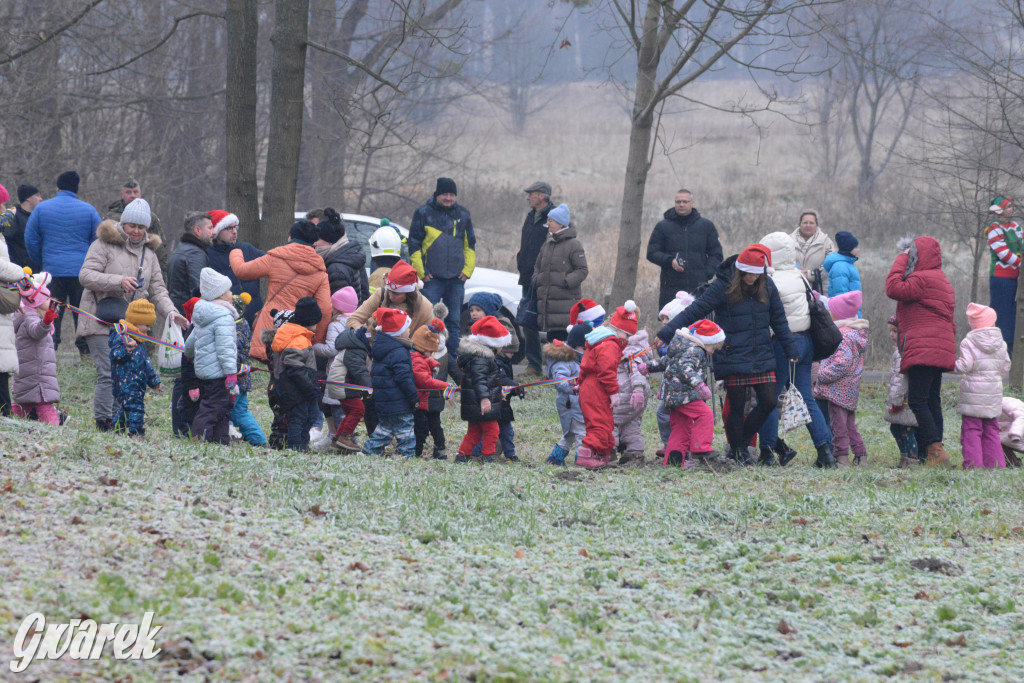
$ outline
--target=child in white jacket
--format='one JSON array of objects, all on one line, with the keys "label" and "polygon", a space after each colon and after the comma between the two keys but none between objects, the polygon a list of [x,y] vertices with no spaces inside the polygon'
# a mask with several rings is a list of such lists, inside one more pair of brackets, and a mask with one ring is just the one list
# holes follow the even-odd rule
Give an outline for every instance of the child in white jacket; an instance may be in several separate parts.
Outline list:
[{"label": "child in white jacket", "polygon": [[1005,459],[1000,440],[998,419],[1002,411],[1003,375],[1011,369],[1007,346],[996,323],[996,312],[992,308],[971,302],[966,309],[971,329],[961,343],[959,356],[956,362],[956,372],[962,375],[957,413],[962,416],[961,439],[964,469],[1005,467]]}]

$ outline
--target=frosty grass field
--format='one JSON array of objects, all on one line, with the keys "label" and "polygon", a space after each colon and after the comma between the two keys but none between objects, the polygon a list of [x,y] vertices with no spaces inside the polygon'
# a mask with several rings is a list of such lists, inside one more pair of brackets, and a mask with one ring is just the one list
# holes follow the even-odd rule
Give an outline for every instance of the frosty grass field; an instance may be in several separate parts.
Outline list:
[{"label": "frosty grass field", "polygon": [[[792,439],[802,455],[788,468],[721,473],[638,468],[589,473],[542,465],[558,430],[550,392],[541,388],[516,406],[520,463],[485,466],[314,453],[305,455],[186,444],[169,437],[168,387],[149,399],[147,443],[100,435],[91,428],[91,368],[62,363],[60,380],[74,426],[59,430],[24,421],[0,420],[0,572],[0,620],[5,626],[1,679],[30,680],[341,680],[878,680],[1020,680],[1024,662],[1021,561],[1024,550],[1024,476],[1020,470],[989,472],[896,470],[894,445],[880,416],[881,387],[865,387],[860,423],[872,456],[868,468],[821,472],[810,467],[812,450],[804,432]],[[161,654],[154,661],[35,662],[18,678],[7,669],[14,635],[24,616],[39,610],[50,620],[138,621],[147,610],[155,610]],[[947,447],[958,453],[955,389],[947,388]],[[445,411],[446,431],[454,445],[464,432],[455,410]],[[261,387],[252,394],[262,423],[270,423]],[[651,410],[647,433],[655,435]]]}]

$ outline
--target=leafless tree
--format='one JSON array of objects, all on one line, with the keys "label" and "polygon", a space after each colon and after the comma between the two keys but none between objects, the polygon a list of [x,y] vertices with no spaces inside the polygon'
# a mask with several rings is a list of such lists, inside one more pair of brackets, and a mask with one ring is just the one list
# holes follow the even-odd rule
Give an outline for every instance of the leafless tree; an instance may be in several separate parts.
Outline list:
[{"label": "leafless tree", "polygon": [[[614,302],[630,298],[635,290],[641,243],[643,205],[648,172],[652,163],[666,102],[672,98],[690,99],[686,89],[699,79],[728,63],[736,64],[749,71],[763,69],[778,73],[793,73],[800,58],[787,56],[773,68],[768,56],[776,51],[792,48],[804,29],[795,16],[797,12],[817,4],[812,0],[770,0],[760,1],[710,0],[702,3],[691,0],[605,0],[596,4],[596,10],[605,14],[609,28],[622,36],[624,50],[610,56],[609,66],[627,55],[636,61],[635,81],[614,81],[632,100],[630,133],[623,191],[615,273],[611,297]],[[749,47],[748,56],[740,60],[737,48],[740,44]]]}]

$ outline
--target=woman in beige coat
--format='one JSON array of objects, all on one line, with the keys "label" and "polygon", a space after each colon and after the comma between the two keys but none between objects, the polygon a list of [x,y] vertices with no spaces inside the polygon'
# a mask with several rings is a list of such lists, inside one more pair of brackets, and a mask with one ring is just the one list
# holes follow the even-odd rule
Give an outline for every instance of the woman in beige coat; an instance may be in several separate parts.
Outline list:
[{"label": "woman in beige coat", "polygon": [[[159,321],[170,315],[176,324],[183,328],[188,324],[186,319],[176,312],[165,285],[156,252],[162,241],[160,237],[147,231],[151,219],[148,203],[140,198],[132,201],[124,210],[120,224],[108,219],[101,222],[97,228],[97,238],[90,246],[79,274],[79,279],[83,287],[81,310],[95,315],[98,302],[107,297],[122,297],[126,302],[144,298],[150,301],[156,309]],[[81,315],[75,337],[86,340],[97,371],[93,409],[97,427],[104,431],[110,429],[116,408],[113,396],[108,342],[110,326]],[[143,277],[138,278],[140,266]]]},{"label": "woman in beige coat", "polygon": [[827,275],[823,265],[825,257],[836,250],[834,243],[818,226],[818,220],[816,212],[808,210],[802,213],[797,229],[790,234],[796,243],[798,267],[813,289],[824,295],[827,291],[826,283]]},{"label": "woman in beige coat", "polygon": [[[19,365],[15,342],[15,333],[11,314],[0,315],[0,415],[11,416],[10,381],[11,375],[17,373]],[[4,238],[0,234],[0,286],[20,281],[25,274],[21,267],[10,261],[8,249]]]}]

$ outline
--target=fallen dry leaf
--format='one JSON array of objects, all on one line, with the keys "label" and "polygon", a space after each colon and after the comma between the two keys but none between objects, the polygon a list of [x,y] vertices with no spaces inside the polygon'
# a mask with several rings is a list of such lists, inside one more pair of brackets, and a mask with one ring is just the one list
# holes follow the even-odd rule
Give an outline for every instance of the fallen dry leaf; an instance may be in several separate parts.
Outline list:
[{"label": "fallen dry leaf", "polygon": [[590,558],[589,557],[589,555],[586,549],[581,549],[578,554],[584,557]]},{"label": "fallen dry leaf", "polygon": [[348,568],[351,572],[353,570],[368,571],[369,569],[369,565],[362,561],[357,561],[350,564]]},{"label": "fallen dry leaf", "polygon": [[85,520],[81,517],[77,515],[76,515],[74,516],[73,516],[70,523],[74,525],[78,525],[85,524]]},{"label": "fallen dry leaf", "polygon": [[792,626],[783,618],[779,620],[776,628],[779,633],[785,635],[798,633],[798,630]]},{"label": "fallen dry leaf", "polygon": [[793,524],[802,525],[806,525],[809,521],[805,518],[803,517],[799,517],[791,520]]},{"label": "fallen dry leaf", "polygon": [[525,550],[521,548],[515,552],[515,558],[518,559],[522,559],[525,555]]},{"label": "fallen dry leaf", "polygon": [[108,476],[108,473],[104,473],[98,477],[98,482],[105,486],[112,486],[110,487],[118,486],[119,483],[117,479],[112,478]]},{"label": "fallen dry leaf", "polygon": [[947,646],[954,647],[966,646],[967,643],[965,635],[961,633],[955,638],[946,639],[945,643]]},{"label": "fallen dry leaf", "polygon": [[919,590],[914,596],[915,599],[924,600],[929,600],[930,598],[929,594],[923,590]]},{"label": "fallen dry leaf", "polygon": [[313,505],[313,506],[309,508],[309,512],[317,516],[323,516],[327,514],[327,510],[322,510],[320,504],[318,503]]}]

